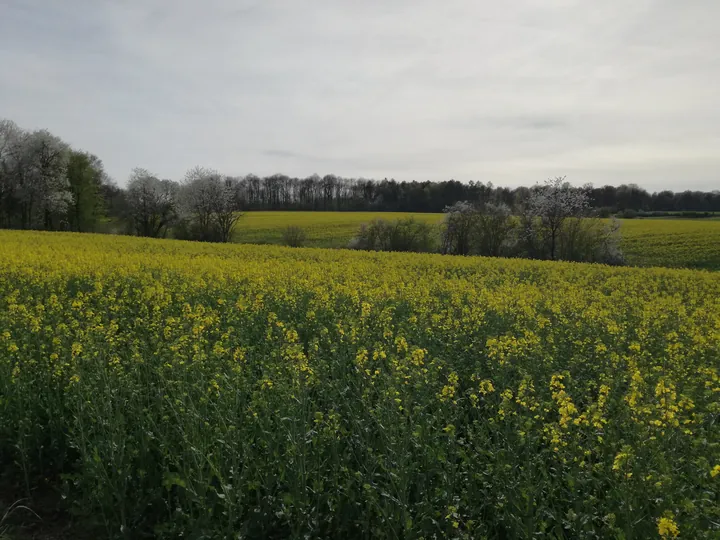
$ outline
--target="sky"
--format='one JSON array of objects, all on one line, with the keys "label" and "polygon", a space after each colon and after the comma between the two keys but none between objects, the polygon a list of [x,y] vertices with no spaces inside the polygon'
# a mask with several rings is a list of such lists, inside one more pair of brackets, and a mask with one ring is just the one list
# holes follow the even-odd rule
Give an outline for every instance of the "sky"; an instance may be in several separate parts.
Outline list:
[{"label": "sky", "polygon": [[46,128],[74,146],[100,156],[109,174],[122,186],[134,167],[143,167],[164,178],[181,179],[187,169],[199,164],[231,175],[284,173],[293,176],[334,173],[341,176],[405,180],[474,180],[507,186],[528,185],[563,174],[575,185],[636,183],[650,190],[720,189],[720,0],[512,0],[203,0],[0,0],[0,115],[28,129]]}]

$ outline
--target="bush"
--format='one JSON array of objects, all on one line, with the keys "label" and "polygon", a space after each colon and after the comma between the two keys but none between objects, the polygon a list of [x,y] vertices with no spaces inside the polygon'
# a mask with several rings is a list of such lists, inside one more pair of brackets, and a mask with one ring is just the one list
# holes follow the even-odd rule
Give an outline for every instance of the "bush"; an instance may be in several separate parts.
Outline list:
[{"label": "bush", "polygon": [[620,224],[618,220],[613,218],[609,223],[598,218],[572,218],[565,221],[559,235],[558,252],[559,260],[608,264],[613,265],[623,265],[625,260],[620,248]]},{"label": "bush", "polygon": [[287,226],[283,231],[282,236],[284,245],[291,247],[303,247],[305,243],[306,239],[306,234],[303,228],[296,226]]},{"label": "bush", "polygon": [[634,219],[638,217],[638,213],[636,210],[630,209],[625,209],[618,213],[618,217],[622,218],[623,219]]},{"label": "bush", "polygon": [[175,239],[208,242],[222,242],[222,235],[219,228],[211,225],[204,227],[200,225],[197,221],[187,218],[178,220],[172,229],[172,235]]},{"label": "bush", "polygon": [[509,255],[515,242],[513,233],[516,226],[513,220],[510,209],[507,205],[489,203],[480,207],[476,207],[467,202],[459,202],[445,209],[446,215],[443,224],[443,253],[460,255],[505,256]]},{"label": "bush", "polygon": [[435,240],[432,226],[426,223],[418,221],[412,218],[393,221],[389,221],[378,219],[367,224],[363,224],[357,236],[351,240],[349,247],[353,249],[376,251],[421,252],[435,252]]}]

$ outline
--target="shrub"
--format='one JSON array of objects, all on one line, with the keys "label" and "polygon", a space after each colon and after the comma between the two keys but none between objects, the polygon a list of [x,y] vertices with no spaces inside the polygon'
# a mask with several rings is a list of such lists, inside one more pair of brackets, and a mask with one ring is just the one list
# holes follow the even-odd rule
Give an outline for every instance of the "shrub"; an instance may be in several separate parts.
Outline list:
[{"label": "shrub", "polygon": [[620,222],[613,218],[609,223],[598,218],[572,218],[565,221],[560,231],[558,246],[558,258],[562,260],[581,262],[601,263],[613,265],[621,265],[626,262],[620,248]]},{"label": "shrub", "polygon": [[350,243],[349,248],[373,251],[423,252],[430,252],[435,251],[435,245],[433,227],[426,223],[418,221],[413,218],[409,218],[393,221],[389,221],[378,219],[362,225],[358,234]]},{"label": "shrub", "polygon": [[443,225],[443,252],[449,254],[464,255],[475,254],[485,256],[502,256],[509,255],[515,241],[513,232],[516,227],[509,207],[503,203],[499,204],[488,203],[479,207],[474,206],[467,202],[459,202],[445,209],[446,215]]},{"label": "shrub", "polygon": [[196,220],[189,218],[185,218],[177,221],[172,229],[172,234],[175,239],[208,242],[222,242],[223,238],[220,229],[212,224],[202,225]]},{"label": "shrub", "polygon": [[303,247],[305,243],[306,239],[306,234],[303,228],[296,226],[291,226],[286,227],[283,231],[282,236],[284,245],[291,247]]}]

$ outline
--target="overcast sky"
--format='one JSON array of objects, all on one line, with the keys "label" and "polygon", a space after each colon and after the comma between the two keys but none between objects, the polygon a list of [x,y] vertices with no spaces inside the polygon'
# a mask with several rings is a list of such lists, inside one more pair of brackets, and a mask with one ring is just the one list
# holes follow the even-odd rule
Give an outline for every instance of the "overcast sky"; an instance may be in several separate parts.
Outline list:
[{"label": "overcast sky", "polygon": [[551,176],[566,175],[574,184],[637,183],[649,189],[720,189],[720,0],[695,0],[331,0],[0,0],[0,114],[27,128],[46,128],[75,146],[96,153],[119,184],[124,184],[132,167],[142,166],[162,177],[179,179],[191,165],[211,166],[227,174],[321,174],[405,180],[478,180],[503,185],[529,185]]}]

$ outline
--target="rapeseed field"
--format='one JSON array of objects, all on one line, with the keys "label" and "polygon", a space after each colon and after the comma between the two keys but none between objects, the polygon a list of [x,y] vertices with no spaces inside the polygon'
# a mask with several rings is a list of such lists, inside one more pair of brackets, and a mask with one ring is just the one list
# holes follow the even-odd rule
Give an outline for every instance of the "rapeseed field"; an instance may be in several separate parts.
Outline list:
[{"label": "rapeseed field", "polygon": [[80,522],[95,525],[106,537],[215,538],[718,538],[720,530],[720,274],[691,270],[612,268],[598,265],[242,245],[215,245],[95,235],[0,231],[0,465],[30,491],[41,478],[62,492],[64,502]]},{"label": "rapeseed field", "polygon": [[[630,265],[720,270],[720,220],[706,219],[621,219],[621,248]],[[312,212],[264,211],[246,213],[239,221],[233,240],[240,243],[283,244],[283,230],[290,225],[302,228],[307,234],[307,247],[347,247],[353,236],[357,234],[361,224],[377,219],[395,220],[410,217],[432,224],[439,224],[445,214],[424,214],[381,212]]]}]

